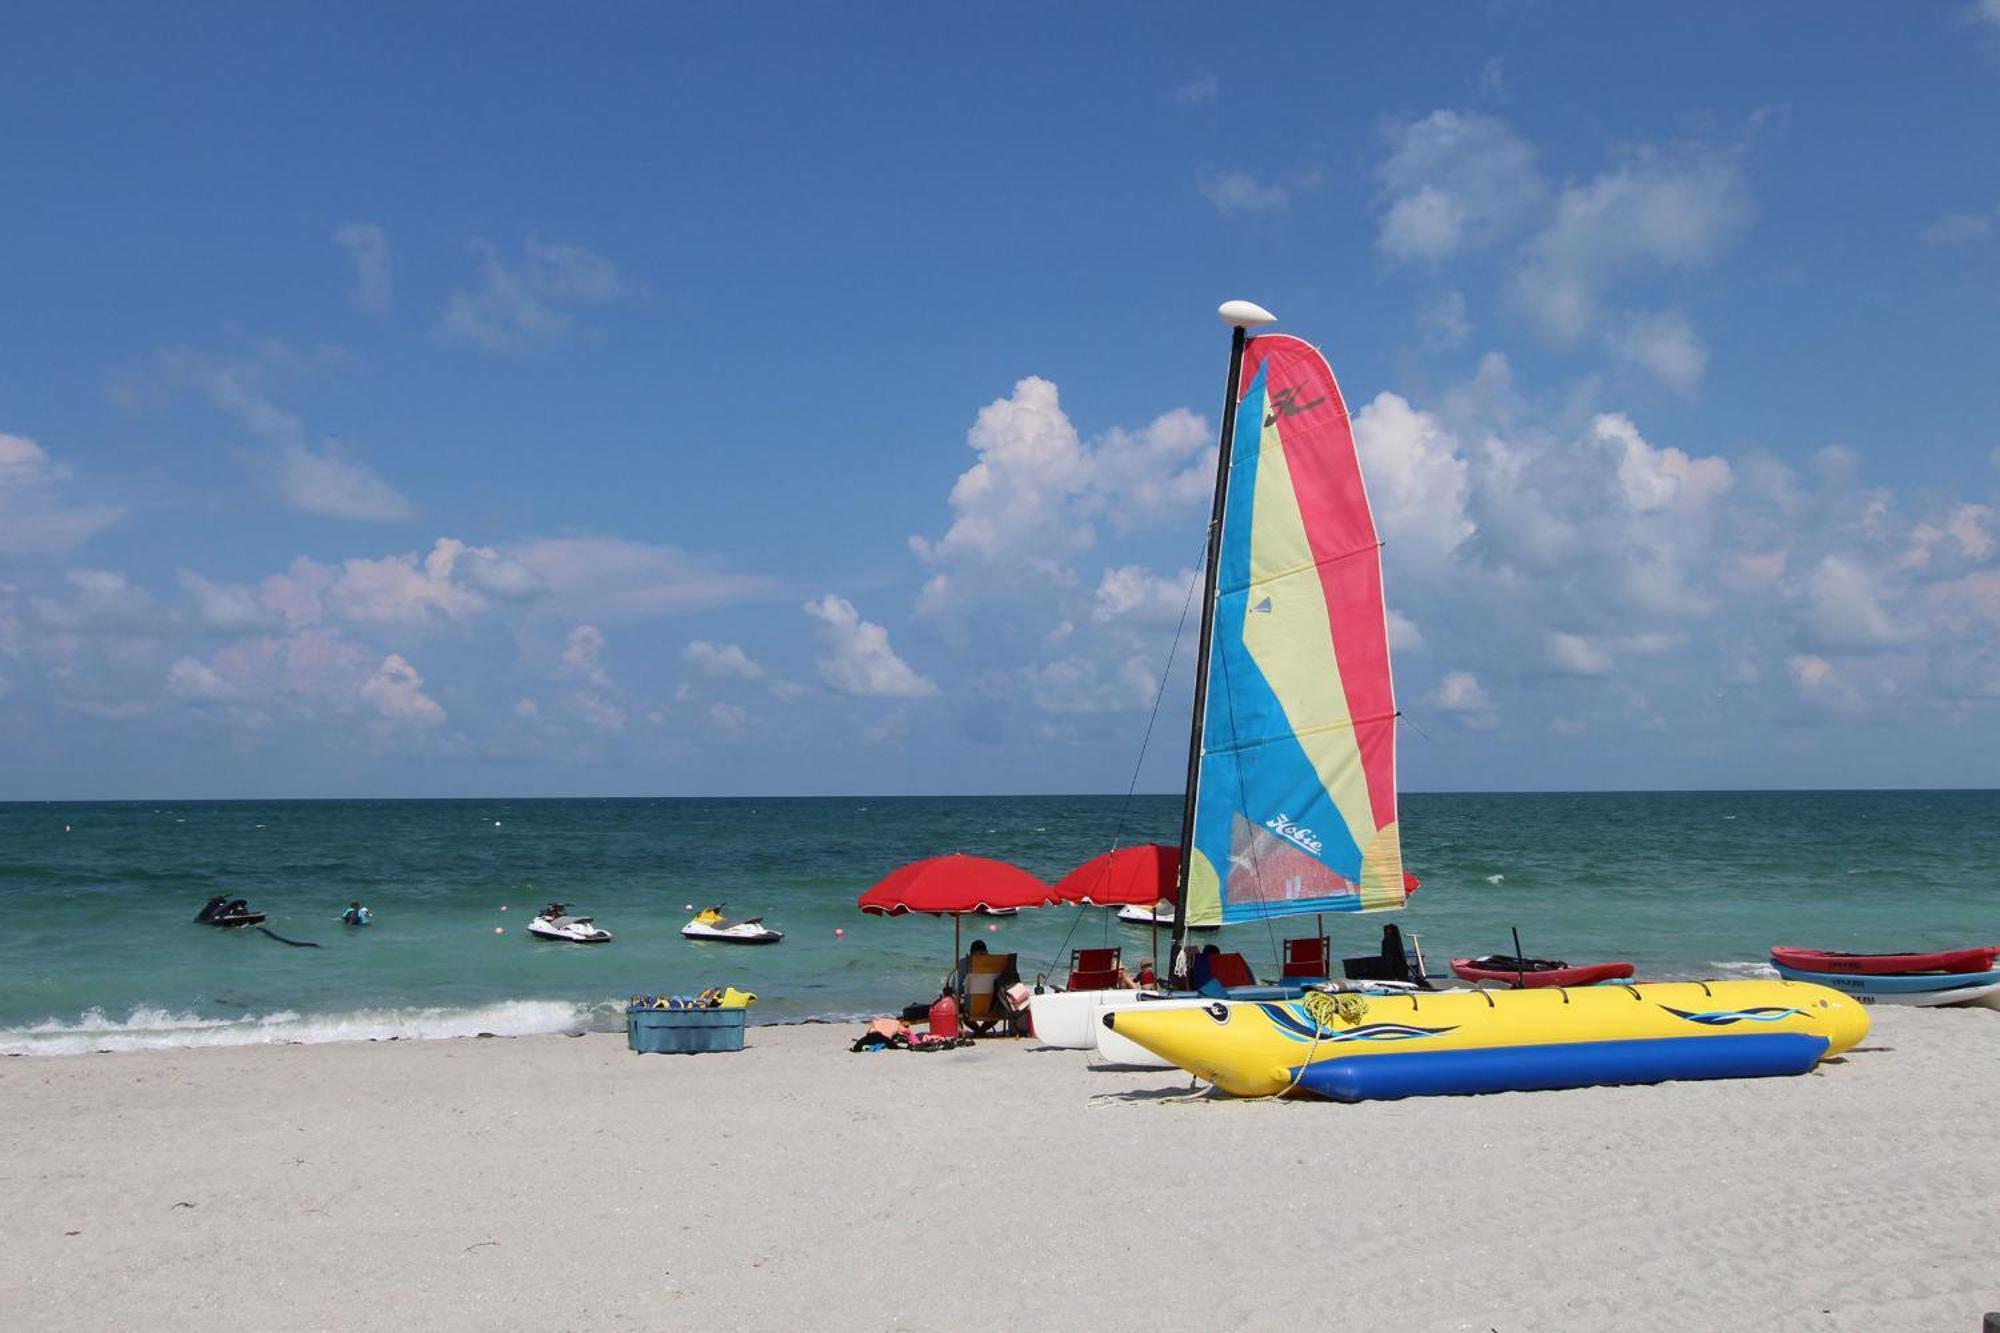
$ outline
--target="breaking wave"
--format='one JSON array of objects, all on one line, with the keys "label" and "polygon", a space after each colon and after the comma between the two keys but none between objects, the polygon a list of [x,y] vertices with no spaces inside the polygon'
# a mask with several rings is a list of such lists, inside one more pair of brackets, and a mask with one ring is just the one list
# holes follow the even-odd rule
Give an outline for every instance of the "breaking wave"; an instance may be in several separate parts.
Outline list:
[{"label": "breaking wave", "polygon": [[26,1027],[0,1028],[0,1055],[61,1055],[108,1051],[129,1051],[394,1039],[415,1040],[469,1037],[488,1032],[496,1036],[522,1036],[571,1032],[610,1026],[605,1015],[617,1007],[548,1000],[512,1000],[459,1009],[435,1008],[367,1009],[331,1014],[303,1014],[288,1010],[227,1020],[141,1006],[120,1020],[94,1008],[68,1021],[52,1019]]},{"label": "breaking wave", "polygon": [[1717,977],[1728,978],[1777,979],[1780,975],[1768,961],[1711,960],[1708,965]]}]

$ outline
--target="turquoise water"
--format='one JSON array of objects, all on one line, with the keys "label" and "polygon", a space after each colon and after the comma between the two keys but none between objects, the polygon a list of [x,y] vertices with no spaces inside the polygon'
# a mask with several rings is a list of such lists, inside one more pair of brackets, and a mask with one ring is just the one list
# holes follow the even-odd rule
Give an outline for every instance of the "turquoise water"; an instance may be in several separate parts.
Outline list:
[{"label": "turquoise water", "polygon": [[[852,901],[881,874],[918,857],[958,850],[1011,860],[1052,880],[1112,844],[1176,836],[1178,797],[949,798],[7,804],[0,809],[0,1054],[367,1037],[516,1033],[616,1026],[621,997],[731,983],[759,993],[758,1021],[873,1015],[931,995],[953,956],[950,920],[863,917]],[[1406,795],[1406,858],[1425,885],[1402,916],[1330,920],[1337,954],[1372,952],[1384,919],[1418,935],[1436,970],[1452,955],[1508,950],[1513,925],[1530,953],[1577,961],[1630,958],[1645,976],[1754,975],[1772,943],[1861,950],[2000,943],[2000,792]],[[965,928],[1022,957],[1023,972],[1056,971],[1068,947],[1117,942],[1131,961],[1148,952],[1147,931],[1113,924],[1106,913],[1056,908]],[[680,940],[689,907],[720,901],[787,932],[783,944],[758,950]],[[534,908],[556,897],[617,934],[594,949],[537,943],[521,931]],[[196,928],[189,918],[214,893],[249,898],[279,934],[322,945],[293,949],[255,932]],[[1292,922],[1231,928],[1224,940],[1267,970]],[[351,897],[375,909],[375,926],[348,931],[336,919]]]}]

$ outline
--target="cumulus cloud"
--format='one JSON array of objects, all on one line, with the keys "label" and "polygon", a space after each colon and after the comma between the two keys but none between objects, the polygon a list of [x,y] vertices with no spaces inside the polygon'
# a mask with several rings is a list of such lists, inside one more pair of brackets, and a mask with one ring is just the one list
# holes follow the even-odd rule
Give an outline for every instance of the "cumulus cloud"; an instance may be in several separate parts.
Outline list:
[{"label": "cumulus cloud", "polygon": [[546,240],[531,234],[524,240],[519,255],[510,255],[484,239],[473,242],[479,277],[473,285],[450,294],[440,327],[445,337],[494,352],[517,353],[530,351],[559,339],[573,328],[575,309],[610,302],[627,293],[629,284],[612,261],[578,245]]},{"label": "cumulus cloud", "polygon": [[1699,384],[1707,365],[1707,350],[1687,319],[1676,311],[1634,316],[1608,338],[1615,356],[1622,362],[1645,373],[1679,394],[1690,395]]},{"label": "cumulus cloud", "polygon": [[170,693],[179,698],[204,703],[226,702],[235,698],[237,691],[236,686],[221,676],[209,666],[191,657],[183,657],[174,663],[168,674],[167,686]]},{"label": "cumulus cloud", "polygon": [[1384,391],[1353,417],[1353,431],[1378,526],[1386,541],[1395,543],[1398,566],[1432,573],[1448,566],[1453,556],[1478,529],[1469,511],[1470,465],[1457,440],[1436,415],[1418,411],[1402,396]]},{"label": "cumulus cloud", "polygon": [[1155,576],[1137,564],[1105,569],[1096,590],[1090,615],[1092,620],[1102,623],[1122,621],[1152,626],[1175,626],[1192,611],[1193,595],[1200,585],[1201,573],[1187,568],[1172,577]]},{"label": "cumulus cloud", "polygon": [[54,464],[36,440],[0,431],[0,560],[63,557],[119,518],[122,511],[114,507],[77,505],[62,498],[61,492],[69,472]]},{"label": "cumulus cloud", "polygon": [[753,660],[739,645],[714,643],[704,640],[693,640],[683,650],[683,660],[700,673],[711,678],[753,681],[763,679],[767,673],[764,667]]},{"label": "cumulus cloud", "polygon": [[1116,429],[1086,443],[1061,408],[1056,386],[1036,376],[1017,382],[1011,395],[982,408],[966,441],[979,458],[956,482],[949,497],[954,520],[941,538],[911,537],[911,546],[921,559],[940,570],[927,586],[918,606],[929,613],[948,609],[968,594],[1003,588],[1030,594],[1034,583],[1068,588],[1078,580],[1073,561],[1096,544],[1102,521],[1121,531],[1139,530],[1195,511],[1213,487],[1213,449],[1209,430],[1199,417],[1183,409],[1167,412],[1139,431]]},{"label": "cumulus cloud", "polygon": [[862,697],[911,699],[937,696],[937,685],[913,669],[895,653],[883,626],[862,620],[853,604],[830,592],[804,606],[805,613],[819,624],[819,636],[829,653],[816,661],[823,680],[838,692]]},{"label": "cumulus cloud", "polygon": [[380,225],[353,220],[336,228],[331,237],[332,242],[346,254],[353,268],[355,285],[353,299],[361,308],[377,313],[385,312],[391,304],[393,295],[392,254],[387,234]]},{"label": "cumulus cloud", "polygon": [[389,654],[360,688],[360,698],[382,716],[391,720],[429,726],[444,723],[446,716],[445,710],[424,692],[424,679],[411,664],[399,654]]},{"label": "cumulus cloud", "polygon": [[611,682],[604,666],[606,639],[597,626],[585,624],[574,627],[569,633],[559,660],[560,668],[566,673],[580,678],[593,685],[608,687]]},{"label": "cumulus cloud", "polygon": [[1497,710],[1481,684],[1471,672],[1453,671],[1446,674],[1429,697],[1429,702],[1439,710],[1454,715],[1462,724],[1475,729],[1487,729],[1498,724]]},{"label": "cumulus cloud", "polygon": [[183,570],[178,573],[179,582],[189,596],[195,624],[201,629],[223,634],[249,633],[264,627],[271,618],[259,601],[255,590],[240,584],[212,581],[190,571]]},{"label": "cumulus cloud", "polygon": [[69,633],[139,635],[157,634],[164,626],[164,618],[156,601],[121,572],[101,570],[72,570],[65,573],[61,589],[51,595],[34,598],[32,604],[38,620],[47,627]]},{"label": "cumulus cloud", "polygon": [[338,445],[330,441],[318,451],[298,442],[281,446],[275,469],[280,497],[294,509],[335,518],[372,522],[399,522],[413,517],[416,509],[405,495],[360,462],[344,455]]},{"label": "cumulus cloud", "polygon": [[1584,181],[1566,186],[1555,197],[1551,216],[1529,244],[1527,261],[1516,279],[1516,296],[1545,332],[1562,341],[1574,340],[1599,320],[1605,288],[1635,273],[1697,267],[1712,262],[1747,224],[1752,212],[1744,169],[1746,153],[1743,145],[1694,142],[1665,146],[1643,145],[1628,150],[1616,165]]},{"label": "cumulus cloud", "polygon": [[1615,665],[1615,660],[1609,654],[1585,637],[1565,632],[1552,632],[1549,637],[1549,662],[1560,671],[1579,676],[1595,676],[1609,673]]},{"label": "cumulus cloud", "polygon": [[1511,239],[1542,206],[1550,191],[1539,170],[1536,149],[1507,122],[1488,115],[1441,109],[1419,119],[1388,122],[1380,132],[1385,154],[1376,171],[1382,209],[1376,244],[1392,259],[1438,261]]}]

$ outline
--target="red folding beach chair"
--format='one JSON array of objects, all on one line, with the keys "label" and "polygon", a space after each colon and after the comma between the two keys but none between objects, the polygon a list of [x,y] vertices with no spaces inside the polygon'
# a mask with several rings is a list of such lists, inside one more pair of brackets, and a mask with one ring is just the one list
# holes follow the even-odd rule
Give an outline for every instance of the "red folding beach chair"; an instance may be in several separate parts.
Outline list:
[{"label": "red folding beach chair", "polygon": [[1283,959],[1281,973],[1282,979],[1308,979],[1325,980],[1330,977],[1330,940],[1327,936],[1287,939],[1283,941]]},{"label": "red folding beach chair", "polygon": [[1120,959],[1121,951],[1119,947],[1073,949],[1071,969],[1066,989],[1071,991],[1111,989],[1115,987],[1122,969]]}]

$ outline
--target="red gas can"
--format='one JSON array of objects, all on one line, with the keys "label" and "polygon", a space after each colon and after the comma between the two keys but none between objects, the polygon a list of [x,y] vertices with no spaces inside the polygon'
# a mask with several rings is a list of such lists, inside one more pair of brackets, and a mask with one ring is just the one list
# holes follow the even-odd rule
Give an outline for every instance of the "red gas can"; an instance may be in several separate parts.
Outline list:
[{"label": "red gas can", "polygon": [[929,1033],[937,1038],[956,1039],[960,1036],[958,1007],[955,997],[949,993],[945,993],[934,1002],[929,1011]]}]

